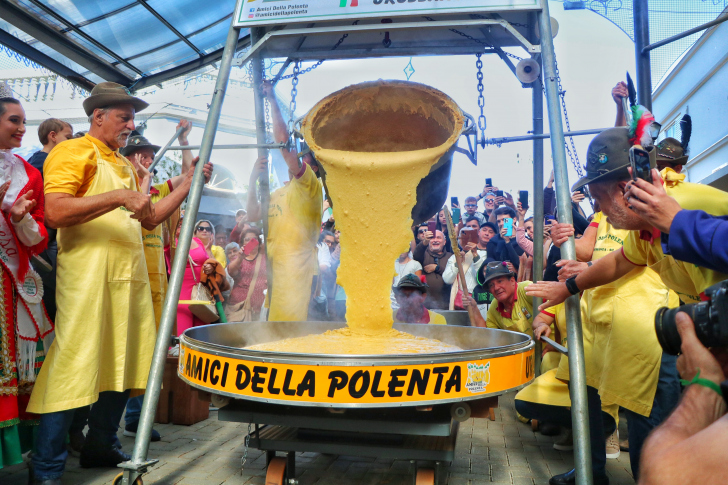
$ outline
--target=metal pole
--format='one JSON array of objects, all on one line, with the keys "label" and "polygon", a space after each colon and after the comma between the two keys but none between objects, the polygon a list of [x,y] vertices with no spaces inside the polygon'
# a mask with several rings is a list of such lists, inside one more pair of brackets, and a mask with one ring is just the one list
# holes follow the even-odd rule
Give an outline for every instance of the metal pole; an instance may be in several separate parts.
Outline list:
[{"label": "metal pole", "polygon": [[[161,148],[155,156],[154,160],[148,169],[150,173],[154,170],[156,166],[161,160],[169,149],[172,144],[180,135],[184,129],[184,127],[179,127],[176,131],[172,138],[168,142],[166,145]],[[188,147],[184,149],[189,149]]]},{"label": "metal pole", "polygon": [[[544,153],[543,144],[543,139],[533,138],[533,169],[534,173],[533,194],[533,220],[534,232],[533,243],[534,247],[533,256],[532,280],[536,282],[542,280],[543,274],[543,252],[544,204],[544,194],[543,157]],[[537,135],[543,133],[543,94],[540,80],[532,83],[532,102],[533,134]],[[540,375],[541,353],[541,342],[537,340],[535,354],[535,375]],[[535,310],[542,303],[542,299],[534,297],[533,306]]]},{"label": "metal pole", "polygon": [[[248,149],[258,149],[262,148],[270,150],[271,149],[281,149],[286,147],[286,143],[264,143],[260,144],[256,143],[250,144],[217,144],[213,145],[212,149],[215,150]],[[187,150],[196,150],[200,149],[200,145],[181,145],[177,146],[171,146],[167,149],[168,151]]]},{"label": "metal pole", "polygon": [[[534,133],[533,134],[513,137],[491,138],[486,139],[486,144],[493,145],[499,145],[505,143],[536,140],[539,139],[541,140],[551,138],[551,133],[542,133],[538,134]],[[598,134],[610,128],[602,128],[598,129],[578,130],[564,133],[564,136],[576,136]]]},{"label": "metal pole", "polygon": [[650,51],[644,48],[650,45],[649,34],[649,25],[648,0],[633,0],[633,24],[635,48],[635,57],[637,84],[638,103],[644,106],[652,112],[652,97]]},{"label": "metal pole", "polygon": [[702,31],[719,24],[728,20],[728,15],[722,15],[712,21],[673,36],[646,46],[642,49],[642,53],[644,53],[691,35]]},{"label": "metal pole", "polygon": [[[575,295],[566,300],[567,334],[569,349],[570,388],[572,423],[574,438],[574,457],[577,485],[591,485],[593,481],[585,371],[583,343],[579,297]],[[553,135],[551,144],[554,167],[559,222],[573,224],[562,120],[556,77],[555,58],[550,19],[548,1],[543,1],[542,11],[537,14],[541,35],[542,60],[550,131]],[[562,259],[576,260],[574,238],[572,237],[561,246]]]},{"label": "metal pole", "polygon": [[[257,53],[251,61],[252,67],[255,116],[255,120],[257,143],[261,145],[267,143],[266,117],[262,89],[264,66],[263,60]],[[259,179],[259,192],[264,238],[267,243],[269,237],[269,228],[268,217],[270,198],[269,173],[263,173]],[[269,244],[265,244],[266,251],[267,291],[267,297],[269,304],[272,300],[273,284],[272,266],[270,255],[267,251]],[[251,29],[251,44],[254,45],[264,37],[266,33],[265,28],[257,27]],[[258,147],[258,158],[268,158],[269,150],[263,147]]]},{"label": "metal pole", "polygon": [[[171,334],[176,322],[177,307],[195,223],[204,185],[203,167],[209,160],[221,113],[221,110],[240,31],[231,25],[226,41],[215,88],[202,140],[202,147],[199,154],[200,160],[196,165],[185,216],[181,229],[177,250],[172,266],[170,281],[163,308],[147,385],[147,389],[142,408],[137,437],[134,447],[131,465],[139,467],[147,458],[153,422],[158,402]],[[124,484],[132,484],[135,479],[133,471],[127,468],[124,473]]]}]

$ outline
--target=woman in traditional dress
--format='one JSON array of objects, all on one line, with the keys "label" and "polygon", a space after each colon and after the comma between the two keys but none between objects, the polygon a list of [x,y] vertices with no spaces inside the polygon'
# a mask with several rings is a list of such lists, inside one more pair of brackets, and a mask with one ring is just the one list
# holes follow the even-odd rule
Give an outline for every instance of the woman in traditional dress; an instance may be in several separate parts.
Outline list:
[{"label": "woman in traditional dress", "polygon": [[40,277],[30,266],[30,258],[44,250],[47,244],[47,233],[44,223],[43,181],[39,171],[11,152],[20,146],[25,129],[25,113],[19,101],[13,98],[6,86],[0,85],[0,195],[2,216],[0,220],[0,468],[22,462],[22,454],[33,447],[33,425],[37,424],[37,416],[26,413],[27,404],[38,372],[53,338],[53,326],[42,304],[43,289]]}]

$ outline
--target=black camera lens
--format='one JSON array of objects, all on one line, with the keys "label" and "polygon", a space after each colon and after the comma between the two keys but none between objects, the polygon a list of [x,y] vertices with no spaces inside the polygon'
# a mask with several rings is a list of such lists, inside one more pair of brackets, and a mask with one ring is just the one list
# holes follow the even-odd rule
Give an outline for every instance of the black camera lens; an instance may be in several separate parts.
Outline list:
[{"label": "black camera lens", "polygon": [[670,355],[678,355],[681,350],[681,338],[676,326],[675,316],[682,309],[678,308],[670,309],[666,307],[662,307],[657,312],[655,316],[655,328],[658,340],[663,350]]}]

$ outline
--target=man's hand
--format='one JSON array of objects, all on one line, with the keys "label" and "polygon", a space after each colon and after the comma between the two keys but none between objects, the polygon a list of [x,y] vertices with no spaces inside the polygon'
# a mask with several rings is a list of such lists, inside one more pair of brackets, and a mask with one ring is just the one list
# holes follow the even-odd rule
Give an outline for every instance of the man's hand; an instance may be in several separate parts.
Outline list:
[{"label": "man's hand", "polygon": [[519,222],[522,222],[525,218],[528,208],[524,209],[521,204],[520,200],[517,204],[517,212],[519,216]]},{"label": "man's hand", "polygon": [[176,129],[183,128],[185,129],[180,133],[178,137],[178,141],[180,145],[188,145],[188,135],[192,128],[192,123],[187,120],[181,119],[177,125]]},{"label": "man's hand", "polygon": [[[33,197],[34,190],[30,190],[18,198],[10,209],[10,214],[14,222],[20,222],[26,214],[27,214],[37,205],[37,201]],[[7,186],[4,190],[7,191]]]},{"label": "man's hand", "polygon": [[133,213],[132,218],[140,221],[151,217],[155,214],[150,195],[130,190],[124,190],[124,196],[123,207]]},{"label": "man's hand", "polygon": [[424,269],[427,274],[432,273],[437,269],[438,265],[434,264],[427,264],[429,265],[425,265],[423,269]]},{"label": "man's hand", "polygon": [[552,241],[555,246],[561,248],[559,247],[569,239],[567,238],[574,236],[574,230],[573,225],[565,223],[555,223],[551,225],[550,234]]},{"label": "man's hand", "polygon": [[141,162],[141,155],[139,152],[135,152],[127,159],[130,161],[137,172],[138,177],[143,181],[151,178],[152,176],[148,170]]},{"label": "man's hand", "polygon": [[629,93],[628,92],[628,88],[626,82],[620,81],[612,90],[611,94],[614,101],[620,109],[622,106],[622,99],[628,97]]},{"label": "man's hand", "polygon": [[[214,166],[210,161],[203,166],[203,172],[205,180],[205,183],[208,183],[210,181],[212,173],[214,169]],[[199,156],[192,159],[191,166],[186,175],[187,178],[191,180],[193,178],[196,164],[199,162]]]},{"label": "man's hand", "polygon": [[662,232],[669,233],[671,224],[676,214],[682,210],[678,202],[667,194],[663,186],[661,177],[656,169],[652,169],[652,176],[653,182],[651,184],[644,180],[639,178],[635,181],[631,181],[627,184],[624,199],[633,211],[637,213],[640,217]]},{"label": "man's hand", "polygon": [[551,330],[550,326],[543,322],[539,322],[539,324],[533,327],[534,337],[536,340],[540,340],[542,336],[547,337],[547,338],[551,335]]},{"label": "man's hand", "polygon": [[577,205],[584,200],[586,196],[581,192],[579,191],[574,191],[571,197],[572,203],[577,204]]},{"label": "man's hand", "polygon": [[259,157],[256,161],[251,172],[250,179],[250,184],[253,185],[263,174],[268,175],[268,159],[265,157]]},{"label": "man's hand", "polygon": [[462,302],[464,309],[466,309],[472,305],[472,306],[477,308],[477,306],[475,302],[471,296],[464,293],[463,292],[462,298]]},{"label": "man's hand", "polygon": [[424,240],[423,238],[422,243],[424,246],[428,246],[430,241],[434,236],[434,234],[430,231],[426,231],[424,234]]},{"label": "man's hand", "polygon": [[565,301],[571,295],[563,282],[541,281],[529,285],[525,290],[526,294],[531,297],[541,297],[544,301],[544,303],[538,307],[539,311],[543,311],[545,309],[556,305]]},{"label": "man's hand", "polygon": [[553,226],[556,222],[553,220],[549,220],[549,222],[544,224],[544,239],[551,239],[551,230]]},{"label": "man's hand", "polygon": [[274,88],[272,84],[269,80],[264,80],[261,86],[261,90],[264,97],[270,98],[275,95],[274,94]]},{"label": "man's hand", "polygon": [[507,234],[507,228],[503,227],[500,232],[500,236],[504,239],[506,243],[509,243],[510,241],[510,237],[505,235]]},{"label": "man's hand", "polygon": [[477,252],[477,244],[472,242],[467,244],[466,244],[464,248],[463,248],[465,252],[470,251],[472,251],[476,256]]},{"label": "man's hand", "polygon": [[690,381],[700,371],[700,378],[704,378],[719,384],[725,380],[728,372],[728,354],[723,350],[711,352],[698,339],[696,335],[693,321],[686,312],[678,312],[676,316],[676,325],[682,341],[681,350],[682,354],[677,358],[677,368],[682,378]]},{"label": "man's hand", "polygon": [[547,186],[549,188],[553,188],[553,186],[555,178],[554,170],[552,169],[549,180]]},{"label": "man's hand", "polygon": [[506,265],[510,272],[517,274],[517,272],[514,266],[510,261],[505,261]]},{"label": "man's hand", "polygon": [[215,265],[214,265],[210,263],[206,263],[204,264],[203,265],[202,270],[207,276],[215,274]]},{"label": "man's hand", "polygon": [[514,200],[511,194],[507,192],[504,192],[504,195],[503,200],[504,204],[514,209],[515,210],[516,208],[516,204],[515,206]]},{"label": "man's hand", "polygon": [[556,266],[561,268],[558,274],[558,279],[561,283],[572,276],[577,275],[589,267],[588,263],[571,260],[561,260],[556,262]]}]

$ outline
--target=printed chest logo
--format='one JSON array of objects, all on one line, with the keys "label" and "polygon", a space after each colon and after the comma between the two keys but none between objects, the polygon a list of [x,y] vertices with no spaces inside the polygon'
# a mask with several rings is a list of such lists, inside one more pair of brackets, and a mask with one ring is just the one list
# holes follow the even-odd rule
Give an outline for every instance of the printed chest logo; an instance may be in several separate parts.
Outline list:
[{"label": "printed chest logo", "polygon": [[468,391],[472,393],[481,393],[486,391],[486,388],[490,381],[490,370],[489,372],[490,362],[482,364],[467,363],[468,373],[468,377],[465,386]]}]

